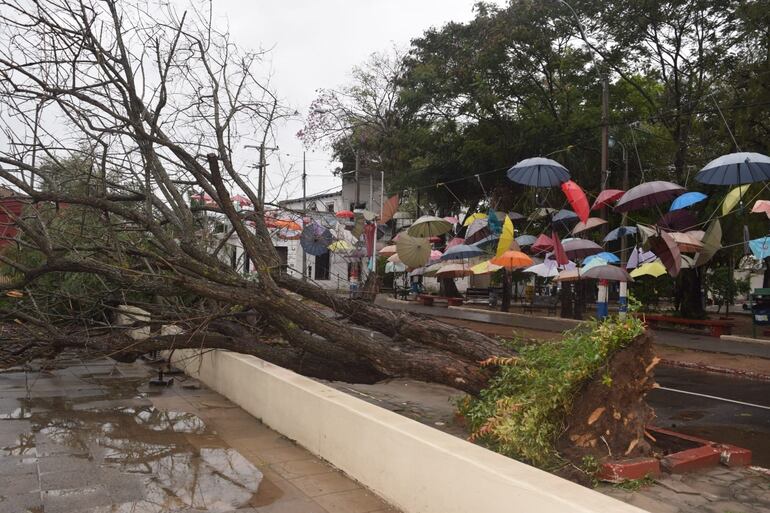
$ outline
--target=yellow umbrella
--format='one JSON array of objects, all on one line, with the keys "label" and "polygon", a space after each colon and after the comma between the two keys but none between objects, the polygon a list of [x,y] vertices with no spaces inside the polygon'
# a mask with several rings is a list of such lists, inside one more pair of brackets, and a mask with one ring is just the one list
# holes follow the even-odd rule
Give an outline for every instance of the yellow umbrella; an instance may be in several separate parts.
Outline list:
[{"label": "yellow umbrella", "polygon": [[747,184],[736,187],[734,187],[726,196],[722,206],[722,215],[727,215],[738,203],[744,194],[749,190],[750,184]]},{"label": "yellow umbrella", "polygon": [[656,260],[654,261],[643,264],[635,269],[630,273],[631,277],[635,278],[647,275],[655,277],[659,277],[665,274],[667,274],[667,270],[660,260]]},{"label": "yellow umbrella", "polygon": [[502,266],[491,263],[492,262],[488,260],[475,265],[471,267],[471,271],[476,275],[488,274],[496,271],[503,268]]},{"label": "yellow umbrella", "polygon": [[509,216],[505,215],[501,233],[496,252],[496,256],[500,256],[510,249],[514,241],[514,226]]},{"label": "yellow umbrella", "polygon": [[429,260],[431,249],[431,244],[427,238],[423,238],[413,237],[407,234],[402,234],[396,243],[397,253],[401,261],[408,266],[414,268],[425,265]]},{"label": "yellow umbrella", "polygon": [[488,215],[484,213],[474,213],[466,218],[464,222],[463,221],[463,226],[468,226],[476,220],[481,219],[487,219]]},{"label": "yellow umbrella", "polygon": [[343,240],[338,240],[329,245],[328,248],[331,252],[340,252],[349,251],[355,248],[353,245],[347,241]]}]

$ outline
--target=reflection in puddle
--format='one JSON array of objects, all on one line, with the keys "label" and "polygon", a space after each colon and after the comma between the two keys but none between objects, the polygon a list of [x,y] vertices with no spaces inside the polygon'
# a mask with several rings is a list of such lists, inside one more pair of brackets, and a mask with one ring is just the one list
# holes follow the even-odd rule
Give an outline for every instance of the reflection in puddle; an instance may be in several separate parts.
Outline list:
[{"label": "reflection in puddle", "polygon": [[[38,396],[34,391],[18,401],[21,406],[0,416],[0,435],[12,435],[16,442],[7,444],[8,438],[0,438],[0,464],[5,460],[20,467],[37,465],[42,491],[42,512],[63,505],[83,505],[70,510],[98,513],[154,513],[184,511],[192,509],[218,513],[252,505],[259,500],[256,496],[262,477],[261,472],[235,450],[226,447],[195,414],[159,410],[137,392],[140,380],[118,380],[113,373],[106,380],[93,373],[86,377],[92,383],[99,382],[100,390],[83,391],[83,375],[68,381],[60,375],[56,377],[57,392],[52,385]],[[0,394],[11,388],[6,380],[1,383]],[[0,491],[0,510],[6,499]]]}]

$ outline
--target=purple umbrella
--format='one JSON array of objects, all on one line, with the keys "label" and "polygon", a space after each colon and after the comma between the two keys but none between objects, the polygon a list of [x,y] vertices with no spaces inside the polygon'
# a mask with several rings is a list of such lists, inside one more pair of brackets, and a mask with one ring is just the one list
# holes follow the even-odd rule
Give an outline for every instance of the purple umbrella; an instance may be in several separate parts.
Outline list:
[{"label": "purple umbrella", "polygon": [[673,231],[685,231],[698,225],[697,217],[691,211],[685,210],[676,210],[664,214],[656,223],[659,227]]},{"label": "purple umbrella", "polygon": [[685,192],[684,188],[674,183],[663,181],[654,181],[641,184],[629,190],[619,199],[614,208],[616,212],[626,212],[648,208],[674,199]]},{"label": "purple umbrella", "polygon": [[644,263],[652,261],[657,258],[655,254],[649,251],[643,252],[641,248],[636,247],[632,251],[626,266],[627,269],[633,269]]},{"label": "purple umbrella", "polygon": [[563,247],[567,257],[573,260],[585,258],[604,251],[602,247],[592,241],[584,239],[572,239],[563,243]]},{"label": "purple umbrella", "polygon": [[625,282],[632,282],[633,278],[622,268],[610,265],[600,265],[591,268],[584,272],[582,276],[585,278],[590,278],[602,280]]},{"label": "purple umbrella", "polygon": [[674,239],[665,231],[660,231],[657,235],[649,236],[648,241],[652,252],[659,257],[671,277],[675,277],[679,274],[681,267],[681,254],[678,246]]}]

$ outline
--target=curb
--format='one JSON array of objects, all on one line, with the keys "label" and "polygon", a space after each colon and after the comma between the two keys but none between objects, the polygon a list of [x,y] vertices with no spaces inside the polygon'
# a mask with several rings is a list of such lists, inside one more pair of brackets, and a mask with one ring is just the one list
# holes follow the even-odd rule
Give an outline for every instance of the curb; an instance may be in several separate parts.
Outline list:
[{"label": "curb", "polygon": [[662,359],[660,363],[667,366],[695,369],[715,373],[733,375],[757,380],[770,381],[770,375],[746,370],[715,366],[697,363],[676,361],[674,360]]}]

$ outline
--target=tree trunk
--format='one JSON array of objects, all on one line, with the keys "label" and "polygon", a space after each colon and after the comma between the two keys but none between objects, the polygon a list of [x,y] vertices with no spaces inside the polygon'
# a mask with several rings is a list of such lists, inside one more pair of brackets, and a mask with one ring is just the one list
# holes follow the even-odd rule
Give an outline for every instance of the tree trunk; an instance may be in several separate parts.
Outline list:
[{"label": "tree trunk", "polygon": [[679,312],[682,317],[686,318],[701,319],[705,317],[706,313],[703,304],[702,282],[700,273],[698,268],[694,269],[682,269],[680,273],[679,289],[681,293],[679,307]]},{"label": "tree trunk", "polygon": [[441,278],[440,281],[440,294],[445,297],[462,297],[453,278]]},{"label": "tree trunk", "polygon": [[510,308],[511,300],[511,295],[512,281],[511,272],[507,269],[503,268],[503,282],[502,293],[501,312],[508,312]]}]

